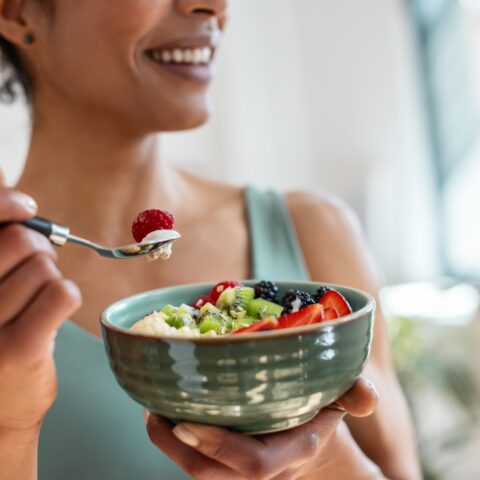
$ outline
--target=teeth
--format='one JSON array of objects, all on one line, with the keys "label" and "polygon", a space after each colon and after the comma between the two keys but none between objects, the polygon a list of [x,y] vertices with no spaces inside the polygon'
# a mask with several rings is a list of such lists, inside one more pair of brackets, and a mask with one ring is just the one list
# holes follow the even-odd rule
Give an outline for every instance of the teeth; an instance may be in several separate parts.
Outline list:
[{"label": "teeth", "polygon": [[202,50],[200,49],[195,49],[194,54],[194,60],[193,60],[195,64],[199,64],[203,61],[203,57]]},{"label": "teeth", "polygon": [[194,58],[194,54],[193,50],[185,50],[183,56],[185,62],[188,63],[192,63]]},{"label": "teeth", "polygon": [[161,61],[163,61],[165,63],[170,63],[172,60],[172,55],[170,51],[164,50],[161,54]]},{"label": "teeth", "polygon": [[173,52],[173,61],[176,63],[182,63],[183,61],[183,54],[182,50],[178,49],[175,49]]},{"label": "teeth", "polygon": [[213,50],[209,47],[203,47],[205,48],[185,49],[163,50],[151,50],[151,58],[157,62],[162,63],[191,64],[209,64],[213,55]]},{"label": "teeth", "polygon": [[203,60],[205,63],[209,63],[212,57],[212,55],[213,53],[211,48],[206,47],[202,49]]}]

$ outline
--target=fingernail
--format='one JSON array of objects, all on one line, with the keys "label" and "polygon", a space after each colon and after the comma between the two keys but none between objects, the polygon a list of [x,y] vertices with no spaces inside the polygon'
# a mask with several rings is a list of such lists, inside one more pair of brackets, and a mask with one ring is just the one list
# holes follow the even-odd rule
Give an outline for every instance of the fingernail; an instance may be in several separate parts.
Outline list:
[{"label": "fingernail", "polygon": [[145,411],[144,409],[144,413],[143,416],[145,425],[147,424],[150,416],[150,411],[146,409]]},{"label": "fingernail", "polygon": [[367,386],[369,389],[375,396],[379,397],[379,393],[375,385],[372,381],[368,380],[367,381]]},{"label": "fingernail", "polygon": [[183,443],[193,448],[199,447],[200,442],[197,436],[196,436],[190,431],[181,425],[177,425],[173,430],[174,435]]},{"label": "fingernail", "polygon": [[27,209],[29,209],[32,213],[36,213],[38,209],[38,206],[34,199],[30,197],[26,196],[25,195],[23,202]]}]

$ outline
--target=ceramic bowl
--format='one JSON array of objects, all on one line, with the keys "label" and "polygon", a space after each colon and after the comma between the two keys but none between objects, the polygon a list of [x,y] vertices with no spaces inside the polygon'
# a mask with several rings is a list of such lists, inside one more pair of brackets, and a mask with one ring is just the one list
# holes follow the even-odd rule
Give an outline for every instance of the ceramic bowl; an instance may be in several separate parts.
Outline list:
[{"label": "ceramic bowl", "polygon": [[[352,386],[366,364],[371,345],[375,306],[375,301],[369,294],[347,287],[331,285],[346,297],[353,309],[353,314],[331,322],[277,331],[190,339],[132,334],[127,330],[138,320],[167,304],[178,305],[184,303],[191,304],[196,298],[209,292],[214,284],[196,284],[150,291],[120,300],[104,310],[100,316],[105,347],[113,372],[120,386],[135,400],[146,408],[175,422],[186,421],[222,426],[250,434],[277,431],[295,427],[312,419],[323,407],[336,400]],[[313,293],[321,285],[308,282],[277,282],[281,295],[288,289],[293,288]],[[244,285],[251,286],[256,282],[244,281]]]}]

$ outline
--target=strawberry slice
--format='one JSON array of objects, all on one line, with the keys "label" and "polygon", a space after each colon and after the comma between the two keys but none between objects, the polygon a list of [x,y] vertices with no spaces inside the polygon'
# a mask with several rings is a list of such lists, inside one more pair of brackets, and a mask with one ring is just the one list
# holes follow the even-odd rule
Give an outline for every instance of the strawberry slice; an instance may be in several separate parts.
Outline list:
[{"label": "strawberry slice", "polygon": [[279,321],[274,317],[270,317],[259,321],[247,326],[243,327],[232,332],[232,334],[237,334],[252,333],[256,332],[273,330],[278,329]]},{"label": "strawberry slice", "polygon": [[339,316],[337,311],[333,308],[326,308],[325,311],[325,321],[329,321],[337,319]]},{"label": "strawberry slice", "polygon": [[318,302],[326,308],[326,309],[331,308],[335,310],[339,316],[343,316],[351,314],[352,310],[346,299],[336,290],[330,290],[321,297]]},{"label": "strawberry slice", "polygon": [[195,309],[200,310],[204,305],[208,303],[212,303],[212,302],[209,296],[202,296],[195,300],[192,305]]},{"label": "strawberry slice", "polygon": [[324,313],[324,309],[323,305],[318,304],[314,304],[303,308],[297,312],[288,314],[280,317],[278,320],[279,325],[279,329],[296,327],[302,326],[309,325],[322,322],[325,318]]},{"label": "strawberry slice", "polygon": [[219,283],[213,287],[210,293],[210,299],[211,303],[215,305],[222,292],[228,288],[242,287],[242,284],[236,281],[225,281]]}]

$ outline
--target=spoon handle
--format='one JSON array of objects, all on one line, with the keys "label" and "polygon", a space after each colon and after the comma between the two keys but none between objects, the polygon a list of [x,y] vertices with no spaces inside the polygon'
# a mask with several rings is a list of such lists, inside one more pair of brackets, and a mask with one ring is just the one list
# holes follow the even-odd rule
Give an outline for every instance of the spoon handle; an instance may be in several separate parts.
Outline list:
[{"label": "spoon handle", "polygon": [[68,240],[70,231],[68,227],[62,225],[56,224],[49,220],[39,217],[35,217],[31,219],[22,222],[23,225],[40,233],[49,239],[51,243],[57,246],[64,246]]}]

